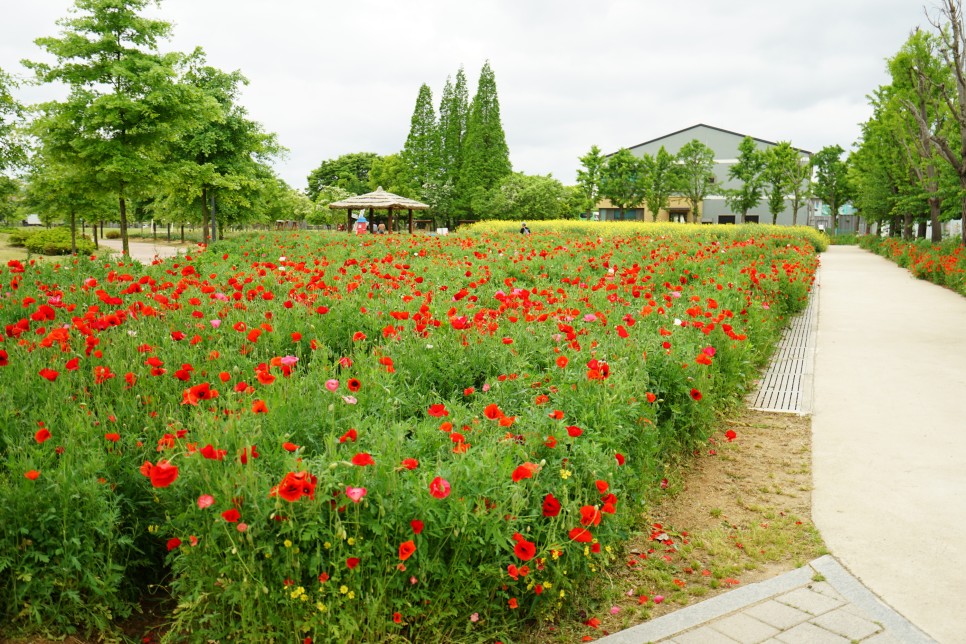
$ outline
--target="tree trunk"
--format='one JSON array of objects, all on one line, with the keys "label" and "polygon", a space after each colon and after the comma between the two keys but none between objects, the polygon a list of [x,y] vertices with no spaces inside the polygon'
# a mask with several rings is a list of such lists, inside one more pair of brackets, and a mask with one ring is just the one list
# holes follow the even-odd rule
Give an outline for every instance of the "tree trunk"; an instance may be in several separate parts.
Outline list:
[{"label": "tree trunk", "polygon": [[202,231],[202,243],[206,245],[208,244],[208,240],[209,212],[207,194],[207,188],[202,188],[202,218],[203,222]]},{"label": "tree trunk", "polygon": [[963,188],[961,209],[961,239],[962,245],[966,246],[966,176],[961,176],[961,184]]},{"label": "tree trunk", "polygon": [[892,219],[890,226],[890,231],[889,236],[894,238],[899,237],[901,232],[900,217],[896,214]]},{"label": "tree trunk", "polygon": [[913,221],[911,213],[906,212],[903,217],[902,239],[907,241],[912,239],[913,233]]},{"label": "tree trunk", "polygon": [[71,241],[71,255],[77,255],[76,236],[76,214],[73,207],[70,212]]},{"label": "tree trunk", "polygon": [[130,258],[128,232],[127,223],[126,202],[124,197],[120,195],[119,200],[120,222],[120,230],[122,242],[122,254]]},{"label": "tree trunk", "polygon": [[927,222],[923,221],[919,221],[917,228],[917,239],[925,239],[926,236]]},{"label": "tree trunk", "polygon": [[94,222],[92,226],[93,239],[94,243],[96,249],[99,249],[98,234],[98,222]]},{"label": "tree trunk", "polygon": [[184,225],[183,222],[180,226],[180,232],[181,244],[185,243],[185,234]]}]

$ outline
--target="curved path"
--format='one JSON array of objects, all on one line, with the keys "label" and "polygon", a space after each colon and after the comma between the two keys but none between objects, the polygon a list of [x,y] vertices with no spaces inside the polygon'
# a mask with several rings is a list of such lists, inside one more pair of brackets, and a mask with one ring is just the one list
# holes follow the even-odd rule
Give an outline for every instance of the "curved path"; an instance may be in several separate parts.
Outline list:
[{"label": "curved path", "polygon": [[[196,251],[198,245],[174,246],[156,244],[149,242],[129,241],[129,251],[132,258],[143,263],[149,263],[157,257],[162,259],[175,256],[180,252]],[[120,239],[101,239],[98,243],[102,246],[113,250],[116,254],[121,255],[122,244]]]},{"label": "curved path", "polygon": [[855,247],[833,247],[822,256],[813,417],[813,519],[830,550],[867,587],[939,642],[966,642],[966,376],[966,298],[914,277],[891,262]]}]

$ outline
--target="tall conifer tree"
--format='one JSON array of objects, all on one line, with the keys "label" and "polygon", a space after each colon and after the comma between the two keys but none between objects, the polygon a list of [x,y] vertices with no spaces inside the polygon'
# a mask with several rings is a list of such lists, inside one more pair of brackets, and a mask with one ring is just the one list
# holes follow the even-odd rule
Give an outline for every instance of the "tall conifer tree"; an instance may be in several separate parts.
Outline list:
[{"label": "tall conifer tree", "polygon": [[440,156],[439,152],[440,140],[432,98],[432,94],[428,85],[423,84],[420,88],[412,118],[410,131],[401,154],[402,158],[408,166],[413,187],[422,199],[431,201],[440,180]]},{"label": "tall conifer tree", "polygon": [[482,191],[490,190],[498,186],[501,180],[512,173],[508,147],[501,121],[499,102],[494,74],[487,60],[481,71],[477,92],[470,106],[466,133],[463,148],[463,155],[459,187],[460,198],[464,206],[469,205],[472,209],[472,201]]}]

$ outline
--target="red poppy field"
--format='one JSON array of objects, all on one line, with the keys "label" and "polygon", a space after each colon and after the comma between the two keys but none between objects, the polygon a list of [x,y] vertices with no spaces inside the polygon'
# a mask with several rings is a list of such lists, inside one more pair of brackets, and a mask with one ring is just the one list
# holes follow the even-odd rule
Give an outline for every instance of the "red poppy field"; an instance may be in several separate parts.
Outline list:
[{"label": "red poppy field", "polygon": [[739,403],[791,314],[804,307],[818,262],[814,239],[799,231],[766,227],[682,227],[680,234],[640,234],[640,228],[559,232],[548,226],[527,237],[477,230],[445,237],[366,237],[305,233],[247,236],[151,266],[88,258],[9,264],[0,271],[0,410],[0,622],[13,634],[112,633],[146,596],[171,595],[172,613],[159,638],[169,641],[513,641],[525,624],[563,612],[594,576],[603,574],[635,527],[648,492],[659,488],[669,462],[707,438],[719,411]]}]

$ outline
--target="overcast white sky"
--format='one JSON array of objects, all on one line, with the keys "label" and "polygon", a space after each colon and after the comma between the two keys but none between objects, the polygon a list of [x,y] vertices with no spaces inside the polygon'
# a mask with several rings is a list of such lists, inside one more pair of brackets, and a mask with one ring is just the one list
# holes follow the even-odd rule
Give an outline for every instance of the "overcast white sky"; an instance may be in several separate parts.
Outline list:
[{"label": "overcast white sky", "polygon": [[[595,143],[609,153],[701,122],[768,140],[790,140],[794,146],[814,151],[832,143],[850,147],[870,112],[865,95],[887,80],[883,61],[897,51],[915,26],[928,26],[919,0],[683,0],[405,0],[164,0],[154,12],[174,24],[174,36],[162,49],[188,51],[201,45],[211,64],[226,71],[240,69],[251,81],[240,102],[291,151],[275,167],[292,187],[305,188],[307,174],[323,160],[351,152],[397,153],[403,146],[420,84],[430,84],[437,108],[444,81],[464,65],[472,97],[481,65],[489,58],[496,77],[503,122],[514,170],[535,174],[549,174],[573,184],[579,157]],[[33,39],[60,33],[55,21],[68,15],[72,0],[1,0],[0,67],[9,73],[25,74],[19,60],[44,58]],[[28,103],[48,97],[24,88],[18,95]],[[925,0],[932,14],[935,0]]]}]

